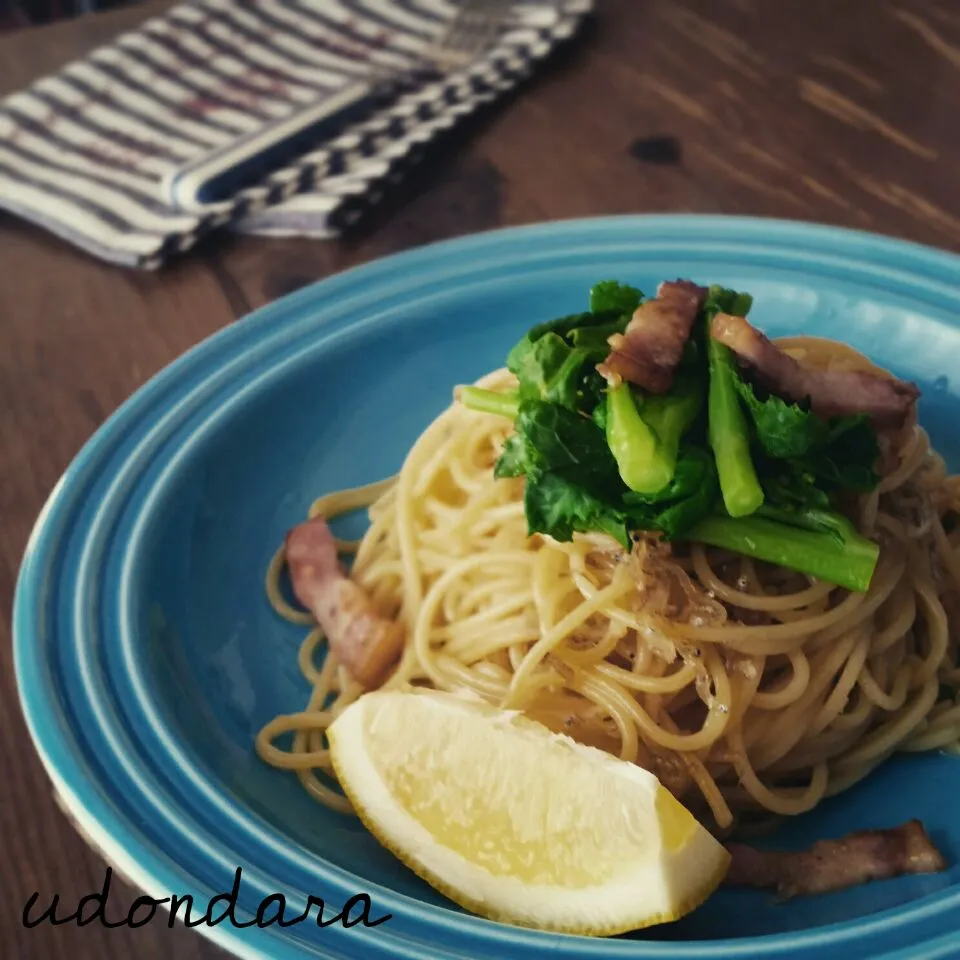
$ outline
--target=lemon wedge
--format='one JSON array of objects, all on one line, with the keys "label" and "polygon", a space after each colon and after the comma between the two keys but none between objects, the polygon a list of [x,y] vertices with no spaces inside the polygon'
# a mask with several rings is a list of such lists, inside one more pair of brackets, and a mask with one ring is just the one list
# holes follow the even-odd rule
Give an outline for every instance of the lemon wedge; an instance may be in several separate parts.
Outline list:
[{"label": "lemon wedge", "polygon": [[729,865],[729,854],[648,771],[567,738],[519,715],[445,695],[426,692],[372,692],[350,705],[328,729],[332,762],[339,781],[366,826],[381,843],[431,885],[468,910],[497,921],[565,933],[607,936],[677,919],[703,902],[721,882]]}]

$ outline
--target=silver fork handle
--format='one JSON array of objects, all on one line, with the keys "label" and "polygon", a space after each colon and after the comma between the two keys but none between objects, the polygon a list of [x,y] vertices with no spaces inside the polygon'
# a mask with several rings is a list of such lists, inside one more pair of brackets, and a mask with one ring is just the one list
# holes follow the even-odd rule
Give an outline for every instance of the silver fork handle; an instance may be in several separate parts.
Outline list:
[{"label": "silver fork handle", "polygon": [[320,143],[331,139],[346,126],[366,113],[378,100],[380,86],[371,80],[352,84],[312,106],[296,110],[292,115],[274,122],[193,161],[167,175],[161,184],[167,202],[179,209],[193,211],[230,199],[239,191],[255,183]]}]

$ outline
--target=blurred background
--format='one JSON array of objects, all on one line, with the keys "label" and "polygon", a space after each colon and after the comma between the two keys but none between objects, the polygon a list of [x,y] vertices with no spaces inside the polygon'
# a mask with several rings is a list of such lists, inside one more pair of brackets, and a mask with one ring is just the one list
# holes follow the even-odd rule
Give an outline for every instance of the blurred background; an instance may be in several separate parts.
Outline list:
[{"label": "blurred background", "polygon": [[71,17],[132,4],[140,0],[0,0],[0,31],[6,32],[27,26],[44,24]]}]

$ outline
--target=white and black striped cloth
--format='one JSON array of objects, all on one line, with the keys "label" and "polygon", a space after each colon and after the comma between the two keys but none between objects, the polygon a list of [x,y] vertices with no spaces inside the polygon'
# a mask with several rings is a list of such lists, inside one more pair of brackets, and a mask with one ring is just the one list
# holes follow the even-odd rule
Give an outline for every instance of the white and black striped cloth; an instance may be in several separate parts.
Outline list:
[{"label": "white and black striped cloth", "polygon": [[104,260],[151,269],[190,247],[210,230],[229,226],[246,232],[333,235],[372,205],[441,132],[520,82],[557,44],[573,35],[593,0],[513,0],[496,44],[464,69],[405,92],[325,145],[230,199],[196,213],[179,210],[164,197],[163,180],[183,166],[360,78],[412,72],[427,46],[436,42],[458,8],[455,0],[185,0],[161,16],[0,102],[0,207],[35,222]]}]

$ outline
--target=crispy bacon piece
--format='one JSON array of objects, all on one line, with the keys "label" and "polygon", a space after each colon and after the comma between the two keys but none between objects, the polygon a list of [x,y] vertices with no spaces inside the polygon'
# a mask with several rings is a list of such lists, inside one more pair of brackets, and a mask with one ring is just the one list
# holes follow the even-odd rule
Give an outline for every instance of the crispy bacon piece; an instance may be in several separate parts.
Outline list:
[{"label": "crispy bacon piece", "polygon": [[623,334],[614,334],[609,340],[611,351],[606,360],[597,367],[598,372],[613,384],[625,380],[655,394],[662,394],[672,386],[675,369],[680,360],[694,321],[707,293],[706,289],[684,279],[660,284],[656,298],[639,305]]},{"label": "crispy bacon piece", "polygon": [[775,889],[782,898],[830,892],[877,880],[908,874],[934,873],[947,869],[947,861],[934,845],[921,822],[915,819],[894,828],[853,832],[839,839],[818,841],[809,850],[793,852],[763,850],[740,844],[726,844],[733,859],[724,882],[728,885]]},{"label": "crispy bacon piece", "polygon": [[732,350],[741,362],[751,368],[759,381],[774,393],[793,402],[809,399],[813,412],[824,418],[859,413],[868,414],[879,429],[900,429],[911,415],[920,392],[914,384],[862,371],[824,370],[804,367],[774,344],[744,318],[720,313],[711,322],[711,336]]},{"label": "crispy bacon piece", "polygon": [[403,643],[403,634],[401,626],[377,614],[363,590],[348,577],[339,561],[334,538],[324,518],[318,517],[292,528],[286,539],[286,558],[294,592],[299,601],[314,614],[327,639],[330,649],[357,682],[368,688],[378,685],[400,653]]}]

